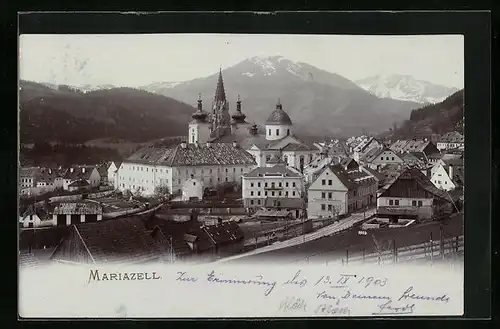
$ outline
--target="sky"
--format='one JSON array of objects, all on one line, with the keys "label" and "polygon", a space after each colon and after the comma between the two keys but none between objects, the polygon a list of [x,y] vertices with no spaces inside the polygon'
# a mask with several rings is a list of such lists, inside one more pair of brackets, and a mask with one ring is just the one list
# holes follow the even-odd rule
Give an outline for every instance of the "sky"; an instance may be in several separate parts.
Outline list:
[{"label": "sky", "polygon": [[271,35],[215,34],[160,34],[42,35],[20,35],[19,44],[20,55],[19,74],[21,79],[39,82],[80,86],[110,84],[116,86],[138,87],[157,82],[169,82],[184,81],[207,76],[254,56],[282,56],[293,61],[307,63],[327,71],[341,75],[353,81],[376,75],[409,74],[415,78],[450,87],[464,88],[464,56],[463,35],[381,36],[321,35]]}]

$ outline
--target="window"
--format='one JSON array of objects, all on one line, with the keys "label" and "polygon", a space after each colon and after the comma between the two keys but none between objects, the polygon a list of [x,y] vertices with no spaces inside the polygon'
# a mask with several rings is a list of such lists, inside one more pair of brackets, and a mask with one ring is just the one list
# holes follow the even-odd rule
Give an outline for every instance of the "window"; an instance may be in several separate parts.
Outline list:
[{"label": "window", "polygon": [[332,199],[332,192],[329,192],[328,195],[328,199]]},{"label": "window", "polygon": [[264,193],[265,196],[268,196],[268,192],[266,190]]},{"label": "window", "polygon": [[292,184],[293,187],[296,187],[296,183],[294,181]]},{"label": "window", "polygon": [[389,205],[393,205],[393,200],[389,200]]},{"label": "window", "polygon": [[213,170],[212,172],[212,169],[209,169],[209,173],[212,174]]},{"label": "window", "polygon": [[257,194],[259,197],[261,195],[261,191],[258,191]]},{"label": "window", "polygon": [[328,206],[328,211],[332,211],[332,206],[330,203]]},{"label": "window", "polygon": [[381,160],[383,160],[383,157],[381,157]]},{"label": "window", "polygon": [[270,161],[271,160],[271,156],[270,155],[266,155],[266,161]]},{"label": "window", "polygon": [[279,196],[282,196],[282,192],[280,190],[278,193]]},{"label": "window", "polygon": [[295,196],[296,194],[295,190],[294,192],[293,190],[292,195]]},{"label": "window", "polygon": [[288,198],[289,192],[287,190],[285,193],[285,197],[286,195]]},{"label": "window", "polygon": [[250,200],[250,204],[253,205],[254,204],[254,200]]},{"label": "window", "polygon": [[279,129],[276,129],[276,136],[279,136]]},{"label": "window", "polygon": [[254,195],[254,191],[251,191],[250,194],[252,197]]},{"label": "window", "polygon": [[441,184],[441,182],[442,181],[438,180],[438,184]]},{"label": "window", "polygon": [[225,181],[226,182],[228,182],[228,178],[226,176]]},{"label": "window", "polygon": [[280,181],[279,183],[279,187],[282,187],[282,183]]},{"label": "window", "polygon": [[444,181],[445,186],[447,183],[447,181]]},{"label": "window", "polygon": [[146,168],[146,171],[148,171],[148,168]]},{"label": "window", "polygon": [[240,172],[243,172],[243,168],[240,168]]},{"label": "window", "polygon": [[326,198],[326,194],[327,193],[323,192],[322,192],[321,196],[322,194],[322,199],[325,199]]},{"label": "window", "polygon": [[193,182],[193,186],[196,186],[196,182]]},{"label": "window", "polygon": [[420,207],[424,204],[423,203],[420,199],[418,202],[418,206]]},{"label": "window", "polygon": [[332,185],[332,180],[328,180],[328,185],[332,186],[330,185]]},{"label": "window", "polygon": [[270,137],[271,133],[271,129],[268,130],[268,134]]},{"label": "window", "polygon": [[392,157],[392,161],[396,160],[394,159],[396,158]]},{"label": "window", "polygon": [[272,196],[275,196],[275,191],[272,191]]},{"label": "window", "polygon": [[322,185],[326,185],[326,181],[324,178],[322,181]]},{"label": "window", "polygon": [[289,187],[289,183],[287,181],[285,184],[285,187]]},{"label": "window", "polygon": [[412,206],[416,206],[417,205],[417,201],[413,200],[412,202]]},{"label": "window", "polygon": [[290,135],[290,129],[287,129],[287,136]]},{"label": "window", "polygon": [[399,200],[395,200],[395,205],[398,206],[399,204]]},{"label": "window", "polygon": [[258,187],[261,187],[261,183],[259,181],[257,184]]},{"label": "window", "polygon": [[254,187],[254,183],[250,183],[250,187]]},{"label": "window", "polygon": [[227,173],[228,172],[228,168],[225,168],[225,172]]},{"label": "window", "polygon": [[257,200],[257,204],[260,205],[261,204],[261,200],[259,200],[261,199]]},{"label": "window", "polygon": [[386,157],[386,160],[389,160],[389,157]]},{"label": "window", "polygon": [[233,173],[237,172],[236,171],[236,168],[233,168]]},{"label": "window", "polygon": [[321,209],[322,211],[326,210],[326,205],[325,204],[321,204]]}]

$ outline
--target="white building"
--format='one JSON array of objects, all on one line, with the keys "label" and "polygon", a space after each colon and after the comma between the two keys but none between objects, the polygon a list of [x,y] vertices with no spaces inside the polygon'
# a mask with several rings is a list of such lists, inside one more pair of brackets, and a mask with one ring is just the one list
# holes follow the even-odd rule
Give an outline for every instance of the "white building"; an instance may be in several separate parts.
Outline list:
[{"label": "white building", "polygon": [[464,149],[464,136],[458,132],[454,131],[445,134],[438,140],[437,145],[438,150],[443,151],[441,150],[460,149]]},{"label": "white building", "polygon": [[21,189],[32,188],[37,186],[37,184],[36,179],[40,170],[40,168],[36,167],[31,167],[27,168],[20,168],[19,177],[19,188]]},{"label": "white building", "polygon": [[404,161],[400,156],[393,151],[385,147],[380,148],[373,148],[369,151],[360,157],[359,162],[360,163],[372,169],[376,170],[386,165],[403,165]]},{"label": "white building", "polygon": [[100,204],[95,202],[90,202],[80,201],[78,202],[69,202],[59,203],[55,208],[53,214],[53,220],[52,218],[53,225],[62,226],[69,226],[69,225],[87,222],[96,222],[102,220],[102,216],[103,210]]},{"label": "white building", "polygon": [[111,162],[108,167],[107,170],[108,179],[108,183],[116,189],[118,186],[117,187],[118,181],[117,183],[118,175],[118,170],[121,164],[121,162]]},{"label": "white building", "polygon": [[182,201],[198,200],[202,200],[203,198],[204,187],[203,186],[203,181],[202,181],[193,177],[195,176],[193,175],[188,179],[184,182],[182,189]]},{"label": "white building", "polygon": [[293,127],[291,119],[283,109],[279,100],[276,108],[271,114],[265,124],[265,136],[258,136],[254,127],[254,136],[245,140],[242,145],[249,153],[253,155],[258,166],[263,167],[274,158],[279,158],[286,163],[287,166],[295,168],[302,172],[306,165],[312,161],[314,157],[320,153],[320,150],[312,144],[301,141],[298,137],[293,135]]},{"label": "white building", "polygon": [[63,189],[68,191],[69,185],[76,181],[84,180],[93,188],[100,186],[101,179],[100,175],[96,167],[90,166],[80,166],[78,167],[72,167],[68,169],[63,177]]},{"label": "white building", "polygon": [[183,142],[178,146],[154,147],[150,146],[142,148],[125,160],[120,167],[118,173],[118,189],[122,191],[127,190],[147,195],[153,195],[158,186],[167,187],[170,192],[181,195],[183,183],[192,177],[202,182],[205,188],[214,188],[221,184],[231,182],[241,185],[241,176],[254,168],[256,164],[252,156],[236,143],[192,143]]},{"label": "white building", "polygon": [[[270,208],[274,206],[278,207],[279,205],[283,208],[292,208],[301,209],[303,205],[304,187],[303,177],[298,171],[291,168],[287,168],[284,164],[278,164],[271,167],[258,167],[246,174],[242,178],[242,195],[244,207],[248,209],[265,208]],[[294,217],[298,217],[301,213],[296,213]]]},{"label": "white building", "polygon": [[443,190],[450,191],[456,188],[464,185],[463,164],[463,160],[459,159],[449,159],[436,164],[431,168],[431,172],[430,179],[433,184],[438,188]]},{"label": "white building", "polygon": [[356,211],[375,203],[378,183],[372,175],[361,169],[346,170],[341,164],[331,166],[327,166],[315,180],[308,189],[308,207],[307,205],[308,218],[314,218],[312,219],[333,217]]}]

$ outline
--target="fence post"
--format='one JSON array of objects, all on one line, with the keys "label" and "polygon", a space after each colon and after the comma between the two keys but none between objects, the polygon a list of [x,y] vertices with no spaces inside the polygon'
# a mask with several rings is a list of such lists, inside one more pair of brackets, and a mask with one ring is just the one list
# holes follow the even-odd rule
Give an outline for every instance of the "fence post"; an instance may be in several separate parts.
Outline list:
[{"label": "fence post", "polygon": [[363,248],[363,263],[365,263],[365,252],[366,254],[365,248]]},{"label": "fence post", "polygon": [[443,234],[443,228],[441,224],[440,227],[440,254],[442,259],[446,258],[445,257],[444,243]]},{"label": "fence post", "polygon": [[393,263],[396,264],[397,260],[397,250],[396,246],[395,239],[393,239]]},{"label": "fence post", "polygon": [[346,250],[346,265],[348,265],[349,257],[349,252],[347,248]]},{"label": "fence post", "polygon": [[430,232],[430,255],[431,265],[433,261],[433,243],[432,232]]}]

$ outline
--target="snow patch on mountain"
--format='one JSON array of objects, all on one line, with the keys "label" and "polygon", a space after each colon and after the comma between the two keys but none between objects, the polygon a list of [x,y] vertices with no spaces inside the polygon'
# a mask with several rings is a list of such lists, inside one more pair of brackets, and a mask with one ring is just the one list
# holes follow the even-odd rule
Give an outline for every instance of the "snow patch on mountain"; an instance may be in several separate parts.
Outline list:
[{"label": "snow patch on mountain", "polygon": [[246,72],[241,74],[249,77],[253,77],[255,74],[256,73]]},{"label": "snow patch on mountain", "polygon": [[458,89],[435,84],[425,81],[416,79],[409,75],[391,74],[393,75],[379,75],[355,81],[359,86],[374,95],[380,98],[388,98],[406,101],[411,101],[424,104],[427,103],[435,103],[440,102],[458,90]]}]

